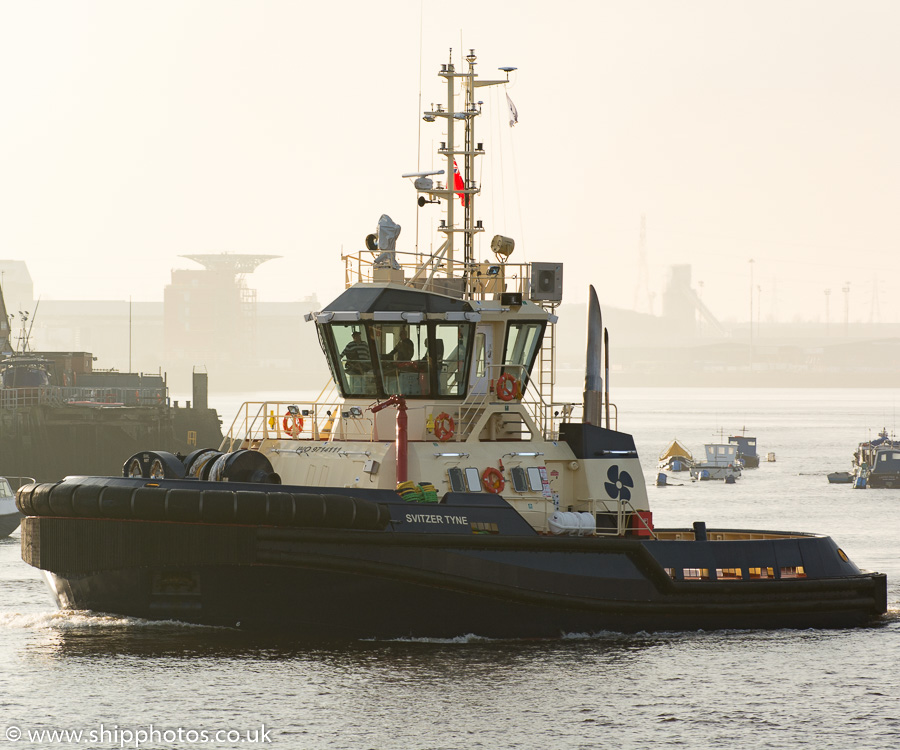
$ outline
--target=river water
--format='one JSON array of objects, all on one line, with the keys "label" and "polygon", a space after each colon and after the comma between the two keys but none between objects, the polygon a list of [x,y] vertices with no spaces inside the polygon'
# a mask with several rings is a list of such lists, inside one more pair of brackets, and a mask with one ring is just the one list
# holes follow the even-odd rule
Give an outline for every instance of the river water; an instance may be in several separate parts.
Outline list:
[{"label": "river water", "polygon": [[[889,614],[880,624],[868,628],[832,631],[726,631],[624,635],[613,633],[572,634],[555,641],[496,641],[465,634],[455,641],[361,642],[338,648],[270,640],[229,630],[56,611],[39,573],[21,561],[18,533],[0,545],[0,747],[119,748],[398,748],[897,748],[900,739],[900,490],[858,490],[826,483],[826,472],[847,468],[855,445],[885,427],[893,430],[900,390],[791,390],[623,389],[614,393],[621,430],[634,433],[644,466],[656,526],[688,526],[697,519],[712,527],[803,530],[830,534],[859,566],[889,574]],[[656,456],[675,436],[693,450],[744,427],[758,439],[760,453],[775,452],[777,461],[746,472],[735,485],[712,482],[655,487]],[[237,400],[211,398],[228,426]],[[46,731],[71,732],[52,740]]]}]

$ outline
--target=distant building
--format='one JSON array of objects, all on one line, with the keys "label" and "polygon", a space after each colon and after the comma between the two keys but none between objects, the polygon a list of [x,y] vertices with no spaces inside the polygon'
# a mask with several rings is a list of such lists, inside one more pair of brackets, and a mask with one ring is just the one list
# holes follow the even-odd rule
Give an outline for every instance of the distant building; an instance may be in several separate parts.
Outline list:
[{"label": "distant building", "polygon": [[238,355],[256,359],[257,354],[257,292],[246,285],[245,275],[252,272],[262,263],[280,257],[273,255],[204,254],[183,256],[204,266],[204,270],[172,270],[171,283],[164,289],[164,352],[167,360],[214,365]]}]

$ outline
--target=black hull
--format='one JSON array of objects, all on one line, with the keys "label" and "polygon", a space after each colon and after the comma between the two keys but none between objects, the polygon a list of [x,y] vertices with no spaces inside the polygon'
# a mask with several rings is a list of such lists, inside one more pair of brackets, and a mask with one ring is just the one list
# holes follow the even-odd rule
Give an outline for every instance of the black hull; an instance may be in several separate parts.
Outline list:
[{"label": "black hull", "polygon": [[791,540],[780,548],[778,542],[669,542],[616,538],[507,537],[487,535],[284,528],[168,522],[28,517],[22,527],[23,558],[46,571],[60,606],[152,619],[168,619],[253,630],[284,631],[305,638],[455,637],[469,633],[489,637],[558,637],[561,633],[612,631],[628,632],[736,628],[830,628],[866,625],[886,609],[885,576],[861,573],[801,579],[724,581],[674,581],[662,567],[706,566],[735,551],[759,561],[766,554],[790,564],[828,558],[837,548],[827,536]]},{"label": "black hull", "polygon": [[873,472],[868,475],[867,480],[867,487],[874,488],[900,489],[900,474],[894,473],[881,473]]}]

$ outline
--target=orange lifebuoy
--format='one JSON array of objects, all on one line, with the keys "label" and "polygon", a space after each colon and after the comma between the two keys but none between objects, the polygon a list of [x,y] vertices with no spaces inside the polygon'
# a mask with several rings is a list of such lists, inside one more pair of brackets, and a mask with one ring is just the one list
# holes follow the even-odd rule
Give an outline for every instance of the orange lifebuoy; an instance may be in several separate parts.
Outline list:
[{"label": "orange lifebuoy", "polygon": [[518,396],[520,387],[520,382],[509,373],[503,373],[499,378],[496,385],[496,392],[499,399],[506,402],[511,401]]},{"label": "orange lifebuoy", "polygon": [[283,421],[283,430],[290,436],[294,436],[294,428],[296,427],[297,433],[302,432],[304,423],[302,416],[293,414],[289,412],[285,414]]},{"label": "orange lifebuoy", "polygon": [[505,481],[501,472],[497,469],[493,467],[489,467],[483,471],[481,478],[485,490],[493,494],[498,494],[502,492],[505,486]]},{"label": "orange lifebuoy", "polygon": [[453,437],[455,428],[455,423],[452,417],[444,411],[435,418],[434,425],[434,435],[439,441],[444,442]]}]

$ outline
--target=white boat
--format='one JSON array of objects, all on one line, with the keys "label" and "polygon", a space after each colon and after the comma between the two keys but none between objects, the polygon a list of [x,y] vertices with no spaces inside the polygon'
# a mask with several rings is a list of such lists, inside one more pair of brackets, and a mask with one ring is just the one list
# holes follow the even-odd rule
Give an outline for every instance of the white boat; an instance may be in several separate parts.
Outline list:
[{"label": "white boat", "polygon": [[8,536],[19,527],[22,515],[16,506],[15,499],[15,494],[7,478],[0,476],[0,538],[4,538]]},{"label": "white boat", "polygon": [[741,469],[737,459],[737,445],[728,443],[714,443],[704,445],[705,455],[705,460],[693,464],[690,469],[692,478],[700,480],[714,479],[719,480],[726,480],[730,477],[737,479],[741,474]]}]

